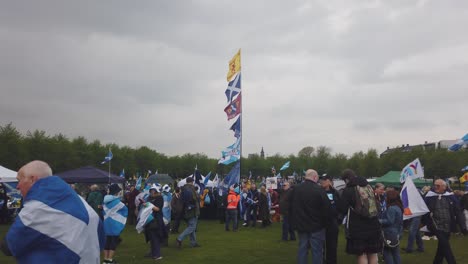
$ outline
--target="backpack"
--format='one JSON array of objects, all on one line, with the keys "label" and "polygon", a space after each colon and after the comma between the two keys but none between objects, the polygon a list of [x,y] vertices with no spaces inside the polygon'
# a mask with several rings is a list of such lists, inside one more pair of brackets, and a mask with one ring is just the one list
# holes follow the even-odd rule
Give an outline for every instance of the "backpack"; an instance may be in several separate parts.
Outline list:
[{"label": "backpack", "polygon": [[379,211],[376,198],[374,194],[374,191],[370,185],[362,186],[357,185],[355,190],[356,196],[356,202],[353,211],[359,215],[364,217],[371,218],[377,216]]}]

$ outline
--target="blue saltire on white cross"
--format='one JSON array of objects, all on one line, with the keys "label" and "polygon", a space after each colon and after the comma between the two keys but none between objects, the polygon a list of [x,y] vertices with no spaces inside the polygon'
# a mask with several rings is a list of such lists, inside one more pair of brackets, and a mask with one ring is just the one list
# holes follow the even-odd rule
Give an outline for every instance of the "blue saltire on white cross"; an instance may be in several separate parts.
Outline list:
[{"label": "blue saltire on white cross", "polygon": [[39,180],[33,185],[24,199],[24,207],[7,233],[6,240],[10,250],[20,263],[65,263],[96,264],[100,263],[100,253],[104,245],[104,235],[102,223],[94,210],[61,179],[55,176],[51,176]]}]

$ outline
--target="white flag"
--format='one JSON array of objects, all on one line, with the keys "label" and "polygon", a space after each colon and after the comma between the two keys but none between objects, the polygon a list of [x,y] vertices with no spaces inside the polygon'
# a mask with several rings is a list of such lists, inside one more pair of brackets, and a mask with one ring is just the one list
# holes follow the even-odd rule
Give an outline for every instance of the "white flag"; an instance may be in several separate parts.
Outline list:
[{"label": "white flag", "polygon": [[419,178],[424,178],[424,173],[421,162],[420,163],[419,158],[416,159],[404,167],[401,173],[400,180],[401,183],[406,182],[404,181],[408,178],[414,179],[412,180]]},{"label": "white flag", "polygon": [[408,177],[405,182],[401,191],[400,196],[403,204],[404,210],[403,219],[406,220],[415,217],[423,215],[429,212],[428,208],[422,197],[414,184],[412,178]]}]

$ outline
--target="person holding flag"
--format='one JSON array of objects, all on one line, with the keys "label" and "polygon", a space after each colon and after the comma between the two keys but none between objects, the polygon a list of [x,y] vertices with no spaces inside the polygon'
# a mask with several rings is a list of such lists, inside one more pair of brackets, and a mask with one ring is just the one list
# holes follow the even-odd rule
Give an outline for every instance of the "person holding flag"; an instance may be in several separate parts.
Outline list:
[{"label": "person holding flag", "polygon": [[120,200],[119,193],[122,189],[116,184],[112,184],[109,188],[109,194],[104,197],[104,230],[106,237],[106,241],[104,251],[104,263],[117,263],[113,258],[117,246],[120,242],[120,235],[124,228],[127,220],[128,213],[128,209]]}]

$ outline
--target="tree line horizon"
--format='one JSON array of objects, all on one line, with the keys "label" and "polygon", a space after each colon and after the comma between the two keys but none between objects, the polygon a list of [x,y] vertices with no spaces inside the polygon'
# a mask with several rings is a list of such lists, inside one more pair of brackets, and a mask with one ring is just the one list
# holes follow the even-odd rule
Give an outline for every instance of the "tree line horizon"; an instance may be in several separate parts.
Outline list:
[{"label": "tree line horizon", "polygon": [[[204,153],[188,153],[181,155],[169,156],[144,146],[133,148],[126,146],[120,146],[114,143],[104,144],[97,140],[90,141],[82,136],[71,139],[61,133],[51,136],[40,130],[28,131],[24,136],[10,123],[4,126],[0,126],[0,165],[16,171],[23,165],[32,160],[42,160],[49,163],[55,173],[61,172],[85,166],[91,166],[108,171],[108,164],[101,164],[108,152],[109,147],[112,151],[111,172],[117,175],[125,168],[125,178],[130,179],[135,175],[139,174],[144,176],[149,171],[168,174],[174,179],[183,178],[193,173],[196,165],[204,176],[210,171],[214,174],[225,175],[230,171],[233,165],[219,165],[217,159],[210,158]],[[263,176],[272,176],[271,170],[272,166],[278,170],[285,162],[290,161],[290,167],[281,172],[282,176],[297,174],[302,175],[304,170],[311,168],[315,169],[321,175],[326,174],[338,179],[344,169],[352,169],[360,176],[367,178],[379,177],[390,171],[401,171],[407,164],[415,159],[419,158],[424,168],[425,178],[444,178],[463,175],[460,170],[468,164],[468,151],[464,149],[456,152],[452,152],[445,149],[437,149],[425,150],[421,147],[417,147],[407,152],[394,151],[380,157],[376,149],[370,148],[366,152],[360,151],[348,156],[342,153],[332,154],[328,146],[304,146],[296,155],[282,155],[278,153],[262,159],[259,154],[251,154],[247,157],[241,157],[241,177],[248,177],[251,172],[254,177]]]}]

